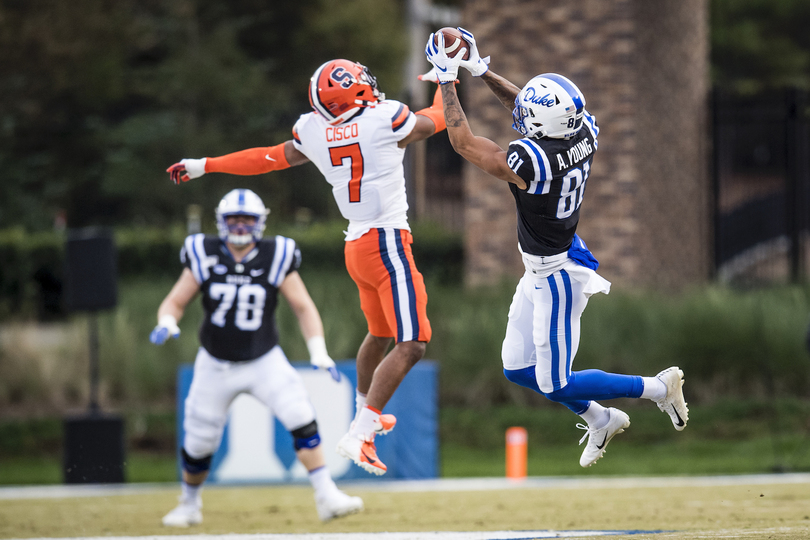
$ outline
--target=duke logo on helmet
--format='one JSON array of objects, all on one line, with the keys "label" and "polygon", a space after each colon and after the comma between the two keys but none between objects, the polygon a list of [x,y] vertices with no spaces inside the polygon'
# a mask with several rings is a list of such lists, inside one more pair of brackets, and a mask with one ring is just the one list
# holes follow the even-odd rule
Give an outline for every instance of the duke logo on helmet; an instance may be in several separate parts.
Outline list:
[{"label": "duke logo on helmet", "polygon": [[513,128],[525,137],[536,138],[546,137],[567,139],[573,136],[581,129],[585,103],[585,97],[572,81],[558,74],[549,73],[537,76],[530,80],[516,96],[513,114]]},{"label": "duke logo on helmet", "polygon": [[309,90],[309,98],[312,108],[326,119],[329,124],[337,125],[353,117],[364,107],[374,107],[376,103],[385,99],[385,95],[379,91],[376,79],[365,66],[345,59],[337,59],[326,62],[317,69],[311,79]]},{"label": "duke logo on helmet", "polygon": [[[224,241],[237,245],[242,245],[259,241],[262,237],[266,224],[266,218],[269,212],[258,195],[247,189],[234,189],[224,196],[217,207],[215,212],[219,237]],[[246,224],[228,225],[226,218],[237,215],[249,216],[256,218],[255,223],[251,226]]]}]

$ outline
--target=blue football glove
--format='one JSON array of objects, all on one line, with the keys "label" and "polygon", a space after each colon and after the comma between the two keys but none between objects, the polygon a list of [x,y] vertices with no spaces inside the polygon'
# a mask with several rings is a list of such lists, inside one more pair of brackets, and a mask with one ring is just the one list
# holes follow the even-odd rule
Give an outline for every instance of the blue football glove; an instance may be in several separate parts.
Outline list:
[{"label": "blue football glove", "polygon": [[[444,37],[443,32],[438,32],[429,36],[425,51],[427,59],[435,68],[437,78],[440,84],[452,83],[457,79],[458,71],[462,58],[466,51],[466,48],[461,49],[454,58],[448,57],[445,52]],[[438,42],[434,44],[434,36],[435,36]]]},{"label": "blue football glove", "polygon": [[472,33],[460,27],[456,28],[461,32],[463,38],[469,45],[469,59],[460,61],[460,66],[466,69],[475,77],[479,77],[488,71],[489,67],[490,57],[488,56],[482,59],[479,54],[475,39]]},{"label": "blue football glove", "polygon": [[164,315],[159,321],[157,326],[152,331],[149,338],[152,343],[156,345],[163,345],[170,337],[175,339],[179,337],[180,333],[180,330],[174,317],[170,315]]},{"label": "blue football glove", "polygon": [[332,359],[328,354],[323,336],[314,336],[307,340],[307,345],[310,355],[310,362],[314,369],[324,369],[329,372],[332,378],[338,383],[341,379],[341,375]]}]

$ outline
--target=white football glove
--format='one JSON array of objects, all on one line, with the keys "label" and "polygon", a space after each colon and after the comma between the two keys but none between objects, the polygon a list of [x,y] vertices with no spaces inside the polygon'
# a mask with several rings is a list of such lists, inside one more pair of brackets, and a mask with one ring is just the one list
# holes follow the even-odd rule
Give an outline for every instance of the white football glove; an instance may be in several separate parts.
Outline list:
[{"label": "white football glove", "polygon": [[329,355],[326,348],[325,341],[323,336],[314,336],[307,340],[307,345],[309,352],[311,365],[316,369],[323,369],[327,370],[334,380],[339,382],[341,378],[340,372],[337,369],[334,362]]},{"label": "white football glove", "polygon": [[205,174],[205,167],[207,158],[203,158],[199,159],[184,159],[168,168],[167,171],[170,175],[171,179],[174,183],[179,185],[181,181],[184,182],[197,178]]},{"label": "white football glove", "polygon": [[[440,84],[435,67],[432,67],[427,73],[421,74],[417,76],[418,80],[428,82],[432,82],[438,84]],[[457,79],[456,82],[460,82]]]},{"label": "white football glove", "polygon": [[432,67],[427,73],[421,74],[417,76],[418,80],[422,81],[431,82],[438,84],[439,81],[435,67]]},{"label": "white football glove", "polygon": [[461,49],[456,56],[452,58],[447,56],[444,50],[444,37],[442,32],[435,33],[438,43],[434,45],[434,33],[429,36],[425,51],[428,61],[434,66],[436,75],[440,84],[445,84],[453,82],[457,79],[458,71],[462,58],[466,51],[466,48]]},{"label": "white football glove", "polygon": [[475,77],[479,77],[488,71],[489,67],[490,57],[488,56],[482,59],[479,54],[475,39],[472,33],[460,27],[456,28],[460,31],[463,37],[469,43],[469,59],[460,61],[460,66],[466,69]]},{"label": "white football glove", "polygon": [[180,333],[180,329],[177,325],[177,319],[173,316],[168,314],[162,316],[159,320],[158,325],[153,330],[150,335],[150,340],[153,344],[160,345],[164,344],[170,337],[175,339],[179,337]]}]

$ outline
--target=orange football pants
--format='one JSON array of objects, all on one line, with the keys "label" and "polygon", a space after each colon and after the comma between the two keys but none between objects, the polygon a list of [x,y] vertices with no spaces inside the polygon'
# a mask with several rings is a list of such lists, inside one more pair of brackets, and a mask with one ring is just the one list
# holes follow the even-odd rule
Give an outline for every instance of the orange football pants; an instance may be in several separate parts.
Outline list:
[{"label": "orange football pants", "polygon": [[347,270],[358,287],[361,304],[371,334],[378,337],[394,337],[397,343],[405,341],[429,341],[432,333],[426,312],[427,296],[423,278],[414,263],[411,247],[413,240],[412,235],[406,229],[376,228],[370,230],[358,239],[346,242],[344,251]]}]

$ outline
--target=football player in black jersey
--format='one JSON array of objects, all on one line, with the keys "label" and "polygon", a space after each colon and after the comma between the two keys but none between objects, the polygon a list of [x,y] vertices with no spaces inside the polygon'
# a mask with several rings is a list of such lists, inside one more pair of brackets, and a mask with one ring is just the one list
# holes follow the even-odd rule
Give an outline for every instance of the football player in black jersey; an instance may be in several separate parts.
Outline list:
[{"label": "football player in black jersey", "polygon": [[[630,425],[628,415],[619,409],[604,407],[595,401],[623,397],[650,399],[669,415],[676,429],[683,430],[689,417],[682,390],[684,372],[673,366],[652,377],[621,375],[595,370],[571,371],[580,338],[580,318],[590,296],[598,292],[609,293],[610,283],[595,272],[599,264],[575,232],[599,133],[595,118],[585,110],[585,98],[575,84],[561,75],[550,73],[535,76],[521,89],[489,70],[488,62],[480,57],[473,34],[459,27],[470,51],[466,61],[463,49],[453,58],[446,55],[441,31],[429,37],[425,55],[434,67],[431,73],[441,84],[447,132],[454,149],[472,164],[500,180],[507,182],[517,206],[519,247],[526,270],[512,299],[502,353],[505,376],[511,381],[534,390],[551,400],[562,403],[588,424],[576,424],[587,432],[579,442],[589,439],[579,464],[588,468],[600,458],[611,439]],[[522,135],[504,151],[495,142],[472,133],[456,93],[455,84],[459,67],[482,79],[507,109],[512,110],[513,128]]]},{"label": "football player in black jersey", "polygon": [[240,393],[249,393],[265,404],[292,434],[297,458],[307,468],[315,494],[317,512],[323,521],[363,510],[363,500],[345,494],[336,487],[325,464],[314,410],[300,376],[290,364],[278,344],[275,310],[279,291],[289,303],[298,320],[314,366],[325,369],[338,381],[340,376],[326,349],[321,318],[297,270],[302,259],[293,239],[278,236],[262,239],[268,212],[260,198],[250,190],[236,189],[224,196],[216,211],[219,236],[193,235],[186,238],[180,257],[185,267],[177,282],[159,307],[157,325],[149,337],[152,342],[161,346],[169,337],[177,338],[180,332],[177,323],[194,297],[201,292],[205,316],[199,332],[200,347],[195,361],[193,379],[185,405],[184,429],[185,436],[181,452],[183,473],[182,492],[179,505],[163,518],[163,525],[185,527],[202,522],[200,487],[207,477],[212,457],[221,441],[229,405]]}]

